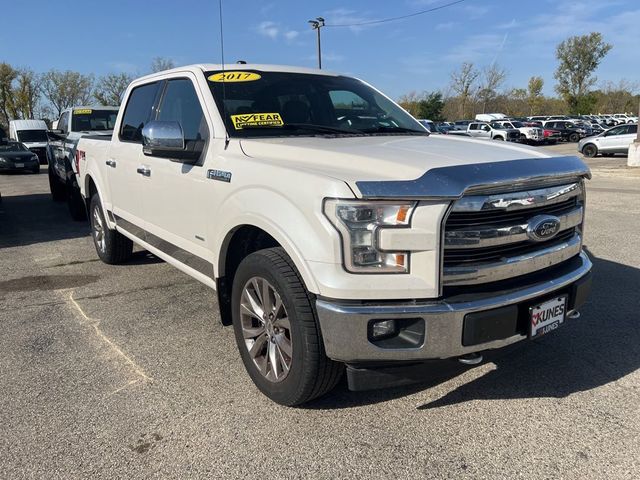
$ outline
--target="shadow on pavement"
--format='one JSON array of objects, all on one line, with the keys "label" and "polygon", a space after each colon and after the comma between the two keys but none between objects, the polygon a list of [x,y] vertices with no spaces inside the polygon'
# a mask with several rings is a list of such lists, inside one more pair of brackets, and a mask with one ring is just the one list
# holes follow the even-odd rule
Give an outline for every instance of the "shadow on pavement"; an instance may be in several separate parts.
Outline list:
[{"label": "shadow on pavement", "polygon": [[[495,365],[495,369],[482,376],[460,386],[440,398],[416,407],[420,409],[430,409],[477,400],[539,398],[543,397],[562,398],[575,393],[590,390],[618,380],[637,370],[640,366],[640,296],[637,289],[640,284],[640,269],[591,256],[594,266],[593,290],[587,304],[581,309],[582,315],[579,319],[567,321],[567,325],[555,332],[532,342],[525,341],[502,350],[487,353],[484,358]],[[328,409],[345,408],[387,401],[428,389],[453,378],[469,369],[458,367],[457,362],[444,361],[424,366],[422,383],[408,387],[366,392],[349,392],[343,383],[335,392],[308,405],[311,409]]]},{"label": "shadow on pavement", "polygon": [[27,195],[9,196],[3,197],[0,206],[0,248],[23,246],[59,240],[83,237],[89,235],[89,227],[87,222],[77,222],[72,220],[68,211],[66,203],[52,202],[50,194],[29,194]]}]

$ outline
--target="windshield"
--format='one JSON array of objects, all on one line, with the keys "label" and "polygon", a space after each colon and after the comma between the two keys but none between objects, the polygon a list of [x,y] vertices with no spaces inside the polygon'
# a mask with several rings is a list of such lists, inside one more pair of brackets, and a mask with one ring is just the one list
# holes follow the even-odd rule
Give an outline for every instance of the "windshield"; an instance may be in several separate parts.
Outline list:
[{"label": "windshield", "polygon": [[4,144],[0,144],[0,152],[13,152],[28,151],[28,150],[25,146],[20,143],[16,142],[8,142]]},{"label": "windshield", "polygon": [[361,81],[349,77],[280,72],[247,71],[205,72],[209,86],[219,109],[225,113],[224,118],[228,133],[233,137],[242,137],[332,135],[368,135],[410,134],[429,135],[416,120],[394,103]]},{"label": "windshield", "polygon": [[117,110],[84,109],[77,109],[73,111],[72,126],[72,131],[100,131],[113,130],[117,115]]},{"label": "windshield", "polygon": [[47,142],[47,135],[45,130],[18,130],[17,133],[18,140],[21,142]]}]

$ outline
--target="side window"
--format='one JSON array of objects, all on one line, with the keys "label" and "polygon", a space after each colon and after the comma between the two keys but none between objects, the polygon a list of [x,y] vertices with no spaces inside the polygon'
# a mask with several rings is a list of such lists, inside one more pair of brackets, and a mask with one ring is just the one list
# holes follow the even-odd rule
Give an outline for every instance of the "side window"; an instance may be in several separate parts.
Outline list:
[{"label": "side window", "polygon": [[120,140],[125,141],[142,143],[142,130],[144,126],[149,120],[159,84],[155,83],[145,85],[134,88],[131,93],[126,105],[120,130]]},{"label": "side window", "polygon": [[164,121],[175,121],[179,122],[183,130],[187,150],[202,150],[209,136],[209,132],[203,111],[199,100],[191,80],[185,79],[176,79],[168,81],[159,109],[157,120]]},{"label": "side window", "polygon": [[475,124],[473,123],[469,125],[469,130],[478,130],[478,124]]},{"label": "side window", "polygon": [[638,125],[636,124],[631,124],[633,125],[628,125],[628,134],[637,134],[638,130]]}]

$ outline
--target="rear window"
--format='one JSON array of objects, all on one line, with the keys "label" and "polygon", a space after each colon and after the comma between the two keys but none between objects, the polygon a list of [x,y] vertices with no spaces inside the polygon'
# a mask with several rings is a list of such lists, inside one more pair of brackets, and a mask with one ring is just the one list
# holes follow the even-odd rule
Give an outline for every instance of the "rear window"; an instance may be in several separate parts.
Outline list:
[{"label": "rear window", "polygon": [[117,110],[106,110],[88,108],[86,109],[77,109],[73,110],[72,123],[72,131],[104,131],[113,130],[117,115]]}]

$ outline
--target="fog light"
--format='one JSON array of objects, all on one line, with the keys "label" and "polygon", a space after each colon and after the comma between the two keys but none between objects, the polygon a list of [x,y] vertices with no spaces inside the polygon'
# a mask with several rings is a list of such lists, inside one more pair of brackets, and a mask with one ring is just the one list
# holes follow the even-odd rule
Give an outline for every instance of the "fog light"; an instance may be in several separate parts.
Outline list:
[{"label": "fog light", "polygon": [[392,319],[388,320],[383,320],[374,322],[371,327],[371,336],[373,340],[380,339],[389,336],[394,335],[396,331],[396,324],[395,320]]}]

